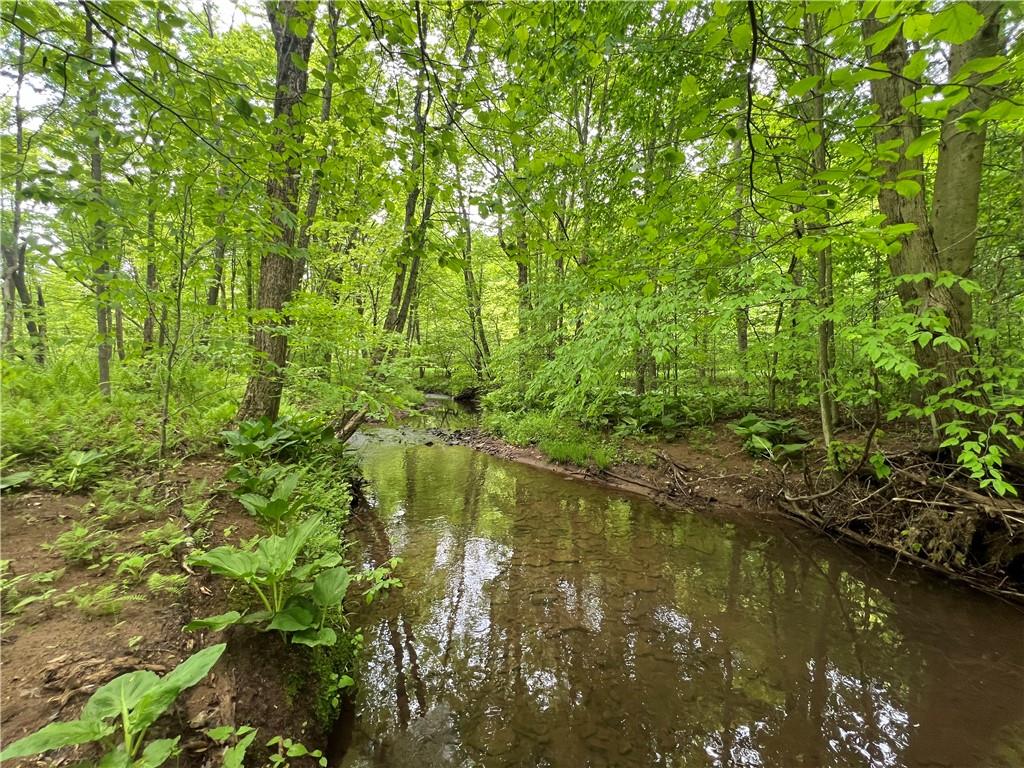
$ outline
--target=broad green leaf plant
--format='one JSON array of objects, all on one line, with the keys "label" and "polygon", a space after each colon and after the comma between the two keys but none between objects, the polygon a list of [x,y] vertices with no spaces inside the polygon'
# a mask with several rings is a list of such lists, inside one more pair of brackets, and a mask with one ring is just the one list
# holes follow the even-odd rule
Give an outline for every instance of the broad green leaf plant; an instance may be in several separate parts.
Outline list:
[{"label": "broad green leaf plant", "polygon": [[67,746],[99,743],[105,751],[96,764],[100,768],[158,768],[179,752],[180,737],[146,740],[147,731],[171,706],[182,692],[200,682],[220,658],[227,646],[222,643],[205,648],[191,656],[162,678],[152,671],[142,670],[123,674],[102,686],[88,699],[78,720],[51,723],[32,734],[14,742],[0,752],[0,761],[46,753]]}]

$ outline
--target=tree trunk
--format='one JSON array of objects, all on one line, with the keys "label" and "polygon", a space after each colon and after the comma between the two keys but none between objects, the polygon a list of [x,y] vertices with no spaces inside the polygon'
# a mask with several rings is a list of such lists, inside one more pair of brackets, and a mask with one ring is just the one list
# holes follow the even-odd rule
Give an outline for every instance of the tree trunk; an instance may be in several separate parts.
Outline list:
[{"label": "tree trunk", "polygon": [[115,344],[116,352],[119,360],[123,362],[126,356],[124,342],[123,310],[121,304],[117,303],[114,308]]},{"label": "tree trunk", "polygon": [[474,367],[478,380],[484,379],[490,353],[482,318],[482,300],[473,270],[472,253],[472,229],[462,181],[461,168],[457,168],[457,184],[459,188],[459,208],[463,239],[463,261],[462,268],[467,306],[467,313],[470,325],[474,356]]},{"label": "tree trunk", "polygon": [[[94,287],[98,341],[97,349],[98,369],[98,385],[101,393],[106,397],[111,395],[110,374],[111,347],[110,338],[111,322],[109,300],[109,282],[110,272],[106,254],[106,225],[102,217],[97,217],[92,232],[92,256],[97,262],[94,277]],[[91,141],[90,158],[92,189],[92,206],[102,206],[103,179],[102,158],[99,136],[99,119],[98,92],[94,82],[90,87],[89,96],[90,106],[87,113],[90,126],[95,129],[96,135]],[[91,19],[87,15],[85,29],[85,44],[90,56],[93,52],[93,27]]]},{"label": "tree trunk", "polygon": [[[834,324],[829,315],[833,307],[832,256],[831,245],[817,248],[817,301],[819,316],[817,331],[817,360],[820,420],[824,445],[827,451],[833,442],[836,407],[834,396],[834,380],[832,363],[834,356]],[[805,122],[809,122],[819,139],[811,157],[811,172],[815,175],[827,170],[824,95],[820,84],[826,77],[815,46],[819,43],[819,21],[816,13],[809,12],[804,14],[804,39],[807,50],[807,70],[809,75],[821,78],[811,92],[811,98],[805,114]],[[810,230],[822,233],[827,242],[830,217],[828,207],[814,214],[821,219],[810,225]],[[814,185],[824,183],[813,178],[809,184]]]},{"label": "tree trunk", "polygon": [[146,277],[145,281],[146,289],[147,311],[143,326],[143,349],[144,353],[148,352],[153,346],[156,318],[154,297],[157,287],[157,267],[155,259],[155,219],[156,215],[155,202],[155,193],[151,190],[147,215],[147,238]]},{"label": "tree trunk", "polygon": [[[412,300],[416,293],[422,254],[425,246],[437,189],[436,183],[431,182],[425,190],[421,190],[422,169],[426,159],[424,155],[427,120],[434,96],[430,83],[427,48],[427,17],[420,3],[416,0],[415,5],[416,22],[419,44],[418,52],[419,70],[414,108],[414,133],[417,145],[414,149],[410,175],[415,180],[407,195],[403,228],[403,242],[384,326],[386,331],[401,333],[406,325]],[[442,131],[451,130],[458,118],[459,102],[475,39],[479,16],[474,14],[462,56],[456,71],[456,80],[447,102],[448,114]],[[425,195],[422,210],[418,223],[414,220],[420,192]]]},{"label": "tree trunk", "polygon": [[24,132],[24,115],[21,105],[21,92],[25,70],[25,32],[19,32],[17,75],[14,98],[15,138],[14,189],[12,209],[12,225],[9,239],[3,243],[4,272],[3,277],[3,344],[5,351],[13,339],[15,322],[15,294],[20,298],[27,330],[33,346],[36,363],[45,364],[45,343],[31,294],[27,287],[25,257],[28,243],[21,240],[22,194],[25,161]]},{"label": "tree trunk", "polygon": [[[959,277],[969,276],[974,259],[981,172],[985,141],[985,124],[975,127],[960,124],[959,119],[972,110],[984,111],[993,101],[991,88],[971,87],[967,97],[949,110],[941,130],[931,213],[929,217],[924,187],[902,195],[895,189],[897,180],[924,180],[922,156],[907,157],[906,148],[921,135],[920,118],[905,110],[904,104],[918,103],[916,82],[901,76],[909,57],[906,39],[898,33],[884,49],[871,55],[872,63],[894,73],[888,78],[871,81],[871,96],[880,109],[880,128],[874,137],[880,146],[892,141],[900,142],[896,158],[883,161],[879,205],[887,226],[913,224],[916,230],[899,237],[900,248],[889,256],[889,267],[894,276],[926,274],[926,279],[901,283],[896,287],[905,309],[922,315],[936,311],[945,318],[944,334],[960,341],[939,346],[915,343],[915,353],[920,366],[937,374],[930,387],[933,393],[960,380],[959,371],[973,364],[971,332],[972,310],[970,297],[957,285],[941,285],[933,277],[944,271]],[[950,46],[949,79],[953,80],[967,60],[998,55],[1000,48],[1000,4],[991,2],[971,2],[972,6],[985,17],[985,22],[973,38],[964,43]],[[884,26],[873,15],[864,21],[865,38],[875,33]],[[972,86],[985,76],[976,73],[966,77],[965,85]]]},{"label": "tree trunk", "polygon": [[293,147],[302,142],[305,124],[298,107],[307,89],[307,70],[315,21],[316,2],[275,0],[267,3],[268,16],[275,37],[277,66],[275,97],[275,135],[270,154],[283,158],[280,162],[272,160],[268,175],[267,195],[277,230],[275,240],[261,258],[258,303],[259,310],[271,310],[272,319],[261,318],[254,333],[255,369],[249,380],[238,414],[239,420],[277,417],[283,388],[283,376],[287,358],[287,336],[276,327],[288,320],[279,316],[284,305],[291,297],[293,287],[294,253],[300,157]]},{"label": "tree trunk", "polygon": [[[304,217],[297,240],[298,254],[294,262],[293,279],[293,291],[299,291],[306,270],[307,252],[311,238],[311,228],[316,216],[321,195],[321,186],[322,174],[314,172],[311,179]],[[328,0],[329,36],[325,69],[325,77],[321,101],[320,124],[326,125],[330,117],[333,95],[334,75],[338,53],[338,31],[340,12],[334,0]],[[326,144],[323,149],[314,166],[315,171],[323,166],[331,152],[331,144]]]}]

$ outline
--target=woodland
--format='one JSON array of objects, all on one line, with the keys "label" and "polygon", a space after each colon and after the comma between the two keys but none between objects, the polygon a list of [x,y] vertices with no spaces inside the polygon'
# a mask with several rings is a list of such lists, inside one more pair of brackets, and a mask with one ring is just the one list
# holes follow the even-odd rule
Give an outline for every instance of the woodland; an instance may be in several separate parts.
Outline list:
[{"label": "woodland", "polygon": [[[2,460],[5,524],[27,494],[92,506],[92,517],[46,530],[63,559],[152,582],[162,559],[187,565],[179,590],[195,572],[250,594],[249,608],[191,618],[192,632],[259,625],[331,660],[334,693],[346,686],[351,635],[340,607],[347,594],[373,598],[400,584],[388,564],[365,572],[341,559],[344,517],[360,483],[344,444],[363,423],[394,420],[437,392],[475,403],[485,439],[535,448],[549,460],[597,475],[659,464],[660,444],[736,435],[777,512],[1015,600],[1024,588],[1024,195],[1024,4],[993,0],[818,2],[378,0],[142,1],[2,0]],[[110,739],[110,765],[159,765],[182,748],[176,738],[146,739],[147,730],[182,692],[199,683],[226,648],[212,644],[166,674],[131,672],[98,688],[79,721],[54,723],[3,750],[4,759]],[[249,548],[214,535],[176,542],[168,529],[140,549],[106,550],[105,535],[146,505],[188,516],[187,533],[210,532],[219,497],[237,506]],[[67,593],[9,568],[18,541],[5,539],[3,604],[8,633],[33,602],[58,599],[101,612],[125,599],[122,587]],[[210,735],[239,766],[256,733],[242,726]],[[223,462],[231,491],[211,496],[196,465]]]}]

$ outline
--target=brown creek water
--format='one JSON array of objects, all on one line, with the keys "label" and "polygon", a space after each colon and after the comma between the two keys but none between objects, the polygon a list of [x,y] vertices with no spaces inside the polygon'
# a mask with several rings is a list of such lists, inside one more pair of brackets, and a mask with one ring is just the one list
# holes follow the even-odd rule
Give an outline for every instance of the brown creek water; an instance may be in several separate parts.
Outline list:
[{"label": "brown creek water", "polygon": [[380,429],[362,435],[359,447],[370,503],[355,519],[367,565],[400,556],[397,572],[406,585],[367,608],[359,620],[365,640],[347,766],[1019,766],[1024,765],[1024,615],[1021,610],[856,548],[849,548],[781,520],[711,510],[669,511],[649,502],[457,447],[422,444],[433,439],[421,431]]}]

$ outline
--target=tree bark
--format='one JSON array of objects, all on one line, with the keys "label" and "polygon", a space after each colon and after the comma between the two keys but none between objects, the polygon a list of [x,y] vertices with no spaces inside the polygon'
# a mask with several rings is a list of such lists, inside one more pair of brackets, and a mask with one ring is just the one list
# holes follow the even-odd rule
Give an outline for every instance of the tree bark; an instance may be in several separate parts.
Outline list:
[{"label": "tree bark", "polygon": [[14,99],[15,136],[14,191],[12,209],[12,225],[9,239],[3,243],[4,272],[3,277],[3,306],[4,310],[3,345],[6,351],[13,339],[15,323],[15,295],[20,297],[27,331],[33,347],[36,363],[45,364],[45,340],[40,329],[40,320],[26,281],[26,257],[27,242],[23,242],[21,236],[22,210],[22,194],[25,164],[24,129],[24,113],[21,106],[21,92],[25,71],[25,34],[22,30],[19,34],[17,71]]},{"label": "tree bark", "polygon": [[254,334],[255,367],[239,409],[238,420],[277,418],[284,381],[283,377],[287,358],[287,336],[277,326],[288,321],[279,314],[292,295],[300,157],[293,147],[303,141],[305,122],[298,107],[307,89],[307,74],[317,3],[304,0],[297,2],[274,0],[266,4],[269,20],[275,37],[277,66],[274,112],[275,118],[275,135],[270,154],[283,159],[271,161],[267,184],[267,195],[277,230],[274,241],[261,258],[257,309],[270,311],[272,318],[261,317]]},{"label": "tree bark", "polygon": [[[419,67],[416,96],[414,102],[414,132],[418,145],[415,149],[409,175],[415,180],[407,195],[403,228],[403,241],[384,326],[385,330],[400,333],[405,328],[413,298],[416,294],[422,254],[425,246],[437,189],[436,183],[424,183],[422,173],[425,162],[425,138],[428,126],[427,120],[434,98],[428,66],[426,13],[417,0],[415,6],[419,47],[418,51]],[[448,116],[441,130],[449,130],[456,124],[460,107],[459,102],[475,39],[479,17],[474,15],[457,72],[457,78],[448,102]],[[418,223],[414,218],[421,192],[425,197]]]},{"label": "tree bark", "polygon": [[157,287],[157,267],[155,257],[155,219],[156,215],[155,202],[155,193],[151,189],[147,217],[147,235],[146,274],[145,282],[146,292],[147,311],[143,326],[143,352],[147,353],[153,347],[156,319],[154,297]]},{"label": "tree bark", "polygon": [[[985,125],[971,126],[961,123],[959,119],[972,110],[984,111],[992,102],[993,92],[987,87],[976,87],[983,75],[971,74],[963,83],[970,89],[967,97],[950,109],[942,124],[930,216],[923,185],[915,194],[899,194],[894,187],[898,179],[924,180],[922,156],[907,157],[906,150],[910,143],[921,136],[920,118],[904,109],[904,104],[916,103],[917,84],[901,75],[909,57],[906,39],[899,33],[887,47],[871,55],[872,63],[894,73],[888,78],[871,81],[872,98],[880,109],[880,128],[876,134],[876,145],[899,141],[895,159],[883,160],[879,206],[887,225],[914,224],[916,230],[900,237],[900,249],[888,257],[893,276],[926,275],[924,279],[901,283],[896,287],[905,309],[921,315],[937,311],[945,320],[944,334],[959,339],[956,347],[915,344],[915,354],[920,366],[937,374],[931,385],[932,392],[958,382],[961,369],[973,365],[971,332],[972,318],[971,298],[958,285],[946,286],[934,279],[942,271],[962,278],[970,275],[975,253],[981,171],[985,141]],[[971,40],[950,46],[949,79],[953,80],[968,60],[997,55],[1000,49],[1000,3],[972,1],[971,5],[985,17],[985,23]],[[863,23],[866,38],[884,26],[872,15]]]},{"label": "tree bark", "polygon": [[[324,147],[315,164],[305,209],[305,215],[297,238],[298,254],[294,264],[293,279],[293,291],[299,291],[306,270],[307,252],[311,239],[311,228],[316,216],[321,195],[321,186],[322,174],[318,172],[326,161],[331,151],[332,146],[329,141]],[[340,13],[335,0],[329,0],[327,5],[329,24],[329,35],[324,85],[322,91],[320,119],[321,126],[329,122],[333,98],[334,75],[338,53],[338,32]]]},{"label": "tree bark", "polygon": [[[817,246],[817,300],[819,316],[817,331],[817,359],[820,420],[824,445],[827,452],[834,438],[834,425],[836,418],[836,406],[833,392],[834,324],[829,315],[833,307],[832,250],[830,244]],[[820,35],[819,20],[816,13],[806,12],[803,21],[808,75],[821,78],[813,89],[804,122],[809,122],[818,139],[817,145],[812,153],[810,167],[813,175],[824,172],[828,168],[824,96],[821,84],[825,78],[825,73],[816,48]],[[824,236],[824,241],[828,243],[829,212],[827,206],[815,214],[818,218],[808,229]],[[824,183],[812,177],[811,185]]]},{"label": "tree bark", "polygon": [[[94,288],[98,341],[97,349],[98,369],[98,386],[102,395],[109,398],[111,393],[110,376],[110,362],[112,354],[110,339],[111,319],[109,300],[109,283],[110,271],[106,253],[106,224],[102,216],[97,216],[92,231],[92,256],[98,262],[94,275]],[[98,206],[102,205],[103,183],[102,156],[99,137],[99,97],[95,82],[90,87],[88,116],[90,126],[94,128],[96,135],[91,141],[90,158],[92,189],[91,205]],[[85,43],[90,56],[93,51],[93,25],[91,19],[87,15],[85,29]]]}]

